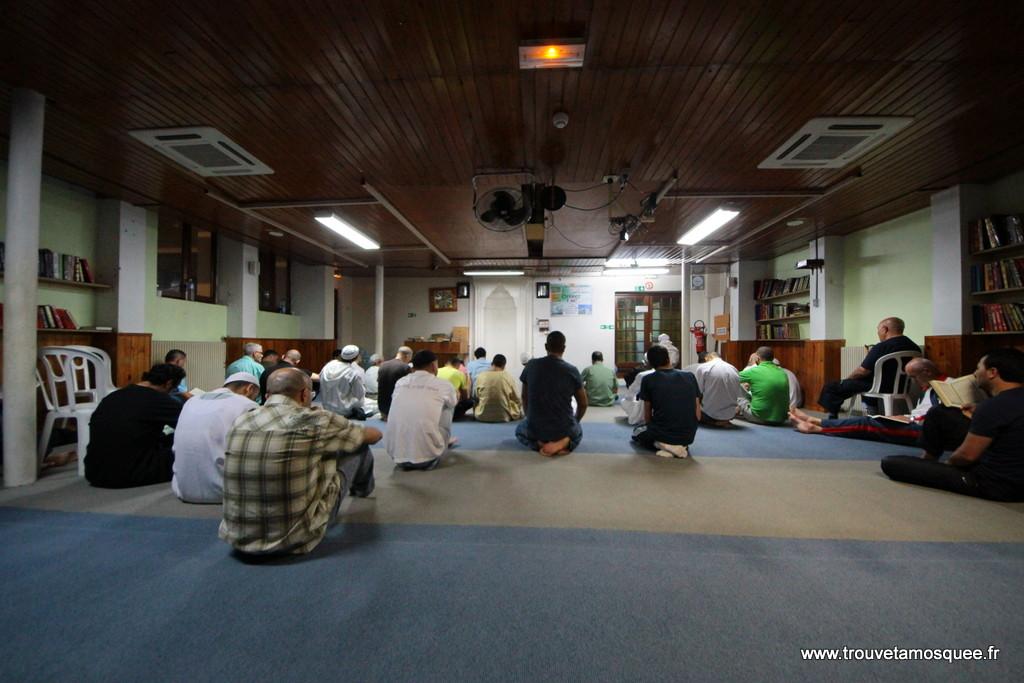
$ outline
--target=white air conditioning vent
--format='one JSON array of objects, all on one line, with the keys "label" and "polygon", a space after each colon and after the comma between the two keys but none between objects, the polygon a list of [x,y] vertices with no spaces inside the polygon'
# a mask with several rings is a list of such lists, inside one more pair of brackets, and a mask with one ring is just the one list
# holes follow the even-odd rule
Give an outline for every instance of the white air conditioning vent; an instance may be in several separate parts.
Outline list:
[{"label": "white air conditioning vent", "polygon": [[273,170],[217,130],[211,127],[172,128],[128,131],[130,135],[178,163],[202,176],[234,176],[272,174]]},{"label": "white air conditioning vent", "polygon": [[892,117],[843,117],[839,118],[814,118],[779,147],[771,156],[758,165],[759,169],[778,168],[841,168],[912,123],[912,118]]}]

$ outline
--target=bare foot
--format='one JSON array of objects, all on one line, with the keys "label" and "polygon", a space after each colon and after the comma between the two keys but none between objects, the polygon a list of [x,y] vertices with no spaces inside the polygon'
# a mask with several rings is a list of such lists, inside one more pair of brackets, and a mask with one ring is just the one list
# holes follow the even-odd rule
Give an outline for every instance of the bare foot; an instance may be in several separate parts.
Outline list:
[{"label": "bare foot", "polygon": [[797,422],[801,422],[810,420],[811,416],[806,413],[798,408],[794,406],[790,408],[789,413],[790,418]]},{"label": "bare foot", "polygon": [[796,429],[802,433],[821,433],[822,429],[819,424],[808,421],[796,421],[795,424]]},{"label": "bare foot", "polygon": [[550,457],[567,453],[570,440],[568,437],[564,437],[556,441],[548,442],[540,442],[540,453],[546,457]]},{"label": "bare foot", "polygon": [[459,443],[459,441],[457,437],[451,437],[448,442],[447,446],[450,448],[456,447]]}]

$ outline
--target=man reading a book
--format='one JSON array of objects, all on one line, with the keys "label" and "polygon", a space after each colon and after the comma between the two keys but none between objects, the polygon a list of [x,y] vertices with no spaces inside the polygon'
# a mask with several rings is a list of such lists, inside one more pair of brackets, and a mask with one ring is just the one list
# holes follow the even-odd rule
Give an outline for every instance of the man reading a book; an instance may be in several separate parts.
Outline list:
[{"label": "man reading a book", "polygon": [[789,414],[797,430],[807,434],[821,434],[838,437],[877,441],[908,446],[916,446],[921,436],[923,423],[933,407],[940,406],[939,398],[930,385],[931,381],[945,382],[947,378],[932,361],[924,358],[915,358],[908,362],[905,371],[925,393],[909,415],[883,416],[863,416],[840,419],[823,419],[811,416],[795,407],[791,407]]},{"label": "man reading a book", "polygon": [[[887,354],[905,351],[921,352],[920,347],[904,335],[905,322],[901,319],[896,317],[888,317],[879,323],[876,330],[880,342],[872,346],[861,364],[846,379],[826,384],[823,388],[818,402],[828,412],[831,419],[836,419],[843,402],[847,399],[870,390],[873,384],[876,361]],[[894,382],[896,369],[887,367],[883,371],[882,388],[891,386]],[[864,398],[863,401],[869,412],[878,413],[877,402],[873,399]]]},{"label": "man reading a book", "polygon": [[975,407],[969,404],[961,407],[971,418],[968,435],[945,463],[927,457],[891,456],[882,459],[881,470],[893,480],[936,488],[993,500],[1012,502],[1024,501],[1024,371],[1024,351],[1011,348],[992,350],[979,361],[975,374],[978,386],[993,397]]}]

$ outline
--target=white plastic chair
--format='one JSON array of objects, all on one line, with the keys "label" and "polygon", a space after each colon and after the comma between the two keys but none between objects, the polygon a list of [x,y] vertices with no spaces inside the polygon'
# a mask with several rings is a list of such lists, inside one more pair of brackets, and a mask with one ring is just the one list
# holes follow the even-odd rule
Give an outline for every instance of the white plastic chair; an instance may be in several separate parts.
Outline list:
[{"label": "white plastic chair", "polygon": [[107,382],[107,393],[111,393],[117,389],[112,376],[112,360],[107,352],[97,347],[81,345],[69,345],[61,347],[44,347],[47,348],[65,348],[90,353],[98,357],[102,362],[105,370],[105,374]]},{"label": "white plastic chair", "polygon": [[[894,410],[895,400],[903,400],[907,407],[907,413],[913,408],[912,386],[913,382],[911,377],[906,374],[905,369],[908,362],[914,358],[921,357],[921,353],[914,351],[899,351],[881,356],[875,364],[872,386],[868,391],[852,397],[849,413],[850,417],[860,404],[863,412],[861,401],[865,398],[880,399],[883,404],[883,415],[890,416],[896,414]],[[895,373],[891,387],[881,387],[886,363],[895,364]]]},{"label": "white plastic chair", "polygon": [[54,423],[57,419],[75,419],[77,428],[78,470],[80,476],[84,476],[84,462],[89,441],[89,421],[97,405],[108,393],[107,374],[100,358],[92,353],[61,347],[44,347],[38,351],[39,364],[42,368],[42,375],[38,376],[47,410],[38,448],[38,460],[41,464],[46,455]]}]

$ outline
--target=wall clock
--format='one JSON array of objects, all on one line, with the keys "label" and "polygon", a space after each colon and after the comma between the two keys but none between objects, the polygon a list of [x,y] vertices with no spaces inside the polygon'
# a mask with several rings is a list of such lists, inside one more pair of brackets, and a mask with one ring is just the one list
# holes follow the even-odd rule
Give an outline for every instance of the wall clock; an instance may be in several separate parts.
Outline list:
[{"label": "wall clock", "polygon": [[457,311],[457,293],[455,287],[449,288],[429,288],[429,308],[430,312],[448,312]]}]

